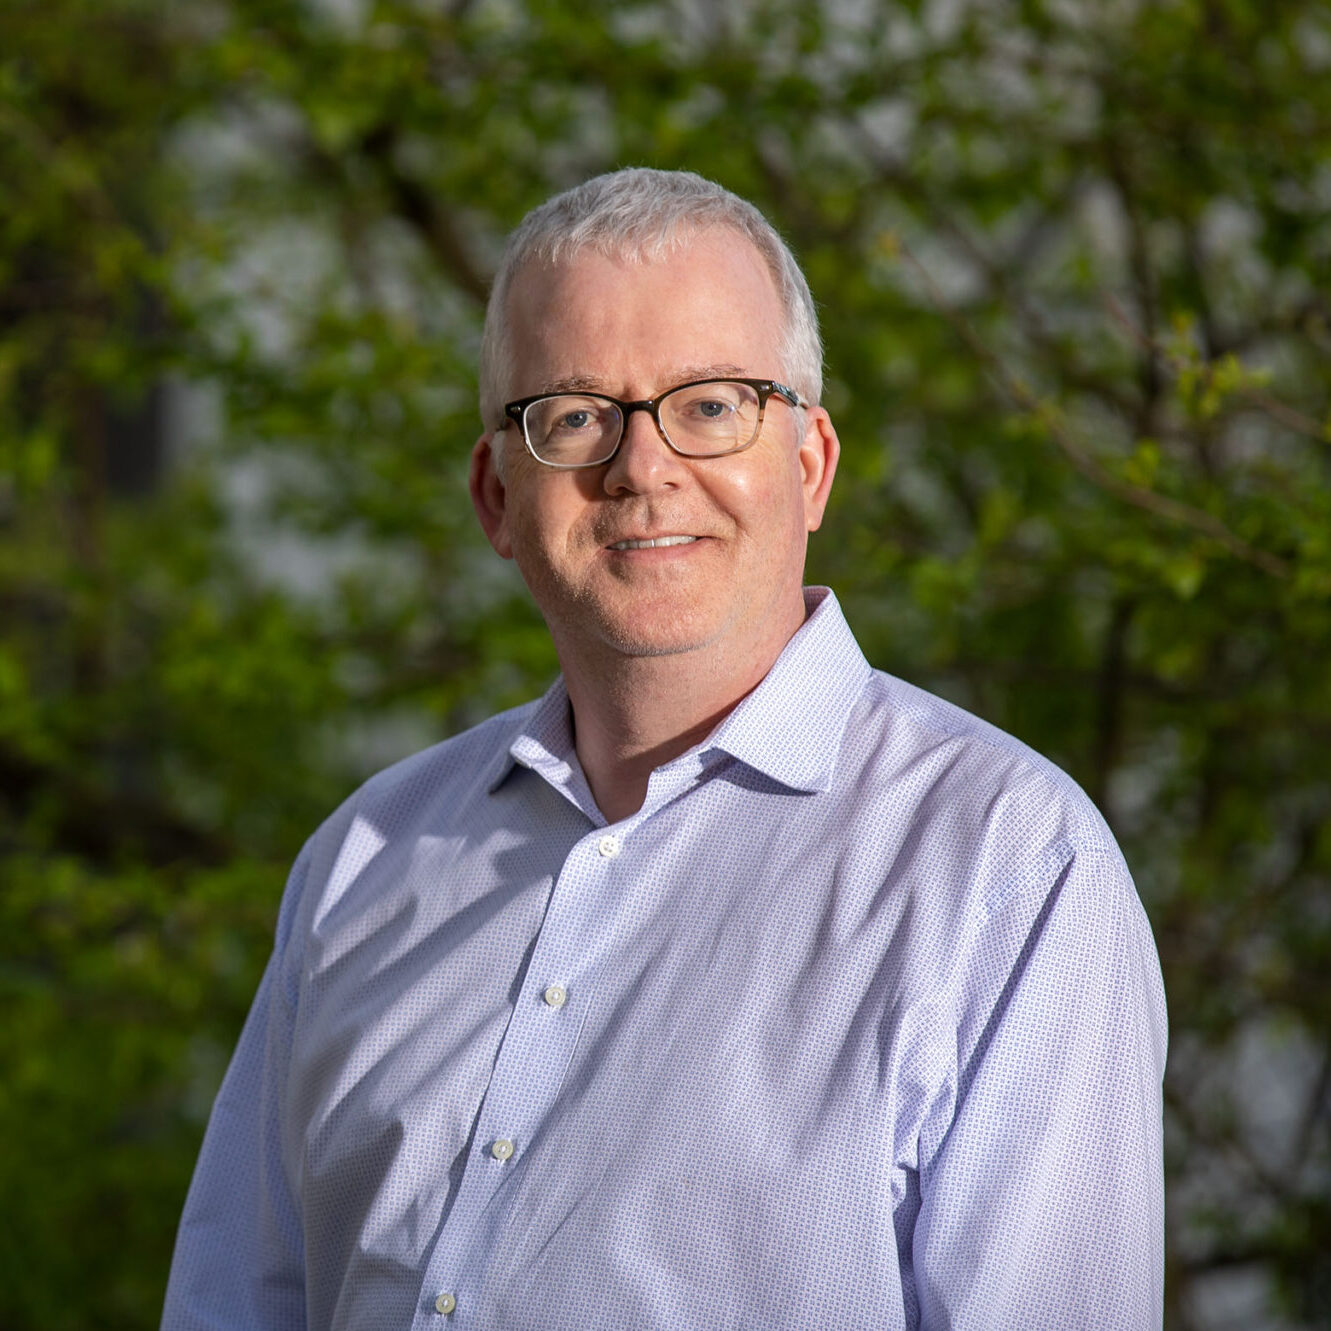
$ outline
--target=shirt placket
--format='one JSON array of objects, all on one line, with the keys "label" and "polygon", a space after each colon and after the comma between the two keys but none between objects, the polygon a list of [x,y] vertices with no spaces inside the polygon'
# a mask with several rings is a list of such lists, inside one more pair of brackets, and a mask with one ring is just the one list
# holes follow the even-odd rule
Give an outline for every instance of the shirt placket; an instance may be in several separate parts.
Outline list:
[{"label": "shirt placket", "polygon": [[504,1204],[499,1195],[522,1167],[525,1149],[553,1105],[571,1063],[582,1028],[595,997],[597,975],[610,948],[615,927],[614,889],[631,826],[612,831],[594,829],[573,848],[560,872],[480,1110],[456,1199],[435,1245],[419,1295],[414,1326],[420,1331],[475,1326],[490,1246],[487,1238],[500,1227]]}]

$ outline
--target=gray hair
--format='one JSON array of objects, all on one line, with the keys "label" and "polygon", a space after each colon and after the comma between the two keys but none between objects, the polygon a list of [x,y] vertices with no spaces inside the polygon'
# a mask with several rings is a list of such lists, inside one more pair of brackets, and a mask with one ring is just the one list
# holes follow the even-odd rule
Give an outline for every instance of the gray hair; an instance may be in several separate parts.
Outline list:
[{"label": "gray hair", "polygon": [[480,408],[487,429],[502,423],[504,381],[508,356],[507,298],[514,276],[530,261],[559,264],[585,248],[609,257],[651,260],[665,254],[690,235],[711,227],[730,229],[751,241],[769,266],[786,316],[781,345],[782,368],[790,383],[810,404],[819,402],[822,385],[822,350],[816,310],[806,279],[785,242],[756,207],[717,184],[691,172],[628,168],[593,178],[554,197],[530,212],[510,237],[489,295],[480,355]]}]

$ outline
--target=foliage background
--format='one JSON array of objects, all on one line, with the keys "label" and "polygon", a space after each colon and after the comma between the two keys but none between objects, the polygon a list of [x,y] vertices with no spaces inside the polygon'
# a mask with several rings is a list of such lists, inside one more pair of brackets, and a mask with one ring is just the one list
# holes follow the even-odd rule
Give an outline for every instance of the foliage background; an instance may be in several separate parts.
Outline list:
[{"label": "foliage background", "polygon": [[1323,5],[1282,0],[931,0],[650,0],[572,6],[559,0],[4,0],[0,5],[0,862],[0,1324],[10,1328],[135,1328],[155,1323],[177,1215],[209,1104],[262,964],[285,869],[306,834],[370,769],[541,690],[556,666],[540,624],[510,572],[482,550],[464,498],[481,300],[505,231],[550,191],[623,163],[696,168],[760,203],[803,258],[826,322],[830,405],[847,449],[833,511],[810,570],[835,586],[872,661],[968,705],[1056,758],[1098,799],[1123,842],[1156,930],[1170,998],[1168,1326],[1178,1328],[1331,1326],[1328,1094],[1331,1087],[1331,369],[1331,18]]}]

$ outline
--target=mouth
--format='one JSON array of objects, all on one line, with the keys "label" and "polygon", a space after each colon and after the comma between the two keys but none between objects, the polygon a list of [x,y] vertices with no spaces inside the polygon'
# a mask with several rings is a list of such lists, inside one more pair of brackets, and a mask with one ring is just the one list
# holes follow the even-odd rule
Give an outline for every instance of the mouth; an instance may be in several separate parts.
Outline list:
[{"label": "mouth", "polygon": [[686,545],[697,541],[699,537],[687,535],[671,535],[653,538],[635,539],[628,539],[613,543],[608,548],[615,551],[622,551],[659,548]]}]

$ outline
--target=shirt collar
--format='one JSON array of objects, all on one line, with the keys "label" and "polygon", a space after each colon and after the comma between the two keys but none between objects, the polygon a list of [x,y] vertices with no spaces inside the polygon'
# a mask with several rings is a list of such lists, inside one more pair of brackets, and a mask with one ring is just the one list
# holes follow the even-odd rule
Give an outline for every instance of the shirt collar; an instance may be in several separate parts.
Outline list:
[{"label": "shirt collar", "polygon": [[835,764],[852,708],[872,673],[830,589],[814,586],[803,591],[808,616],[761,683],[719,725],[704,746],[718,748],[784,785],[807,792],[825,791],[831,785]]},{"label": "shirt collar", "polygon": [[[804,589],[807,617],[761,683],[735,707],[699,747],[702,753],[722,751],[787,787],[812,793],[829,788],[850,712],[872,672],[847,624],[834,594],[825,586]],[[539,701],[521,710],[522,725],[493,770],[487,788],[494,792],[517,764],[529,768],[558,788],[585,781],[574,752],[567,690],[560,675]]]},{"label": "shirt collar", "polygon": [[538,701],[521,709],[519,714],[523,722],[492,773],[488,788],[491,793],[502,784],[516,764],[533,769],[555,785],[565,785],[577,768],[573,740],[568,695],[561,673]]}]

